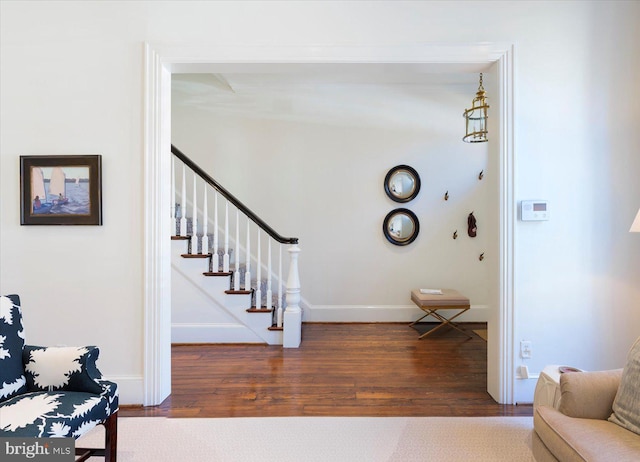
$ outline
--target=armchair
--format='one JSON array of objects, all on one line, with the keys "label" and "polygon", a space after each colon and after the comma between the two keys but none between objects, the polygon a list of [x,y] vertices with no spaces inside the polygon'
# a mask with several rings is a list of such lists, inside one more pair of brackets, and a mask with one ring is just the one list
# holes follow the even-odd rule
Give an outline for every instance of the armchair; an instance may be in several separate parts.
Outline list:
[{"label": "armchair", "polygon": [[85,460],[92,456],[104,456],[106,461],[115,462],[117,445],[118,388],[115,383],[104,380],[95,363],[100,351],[96,346],[76,347],[42,347],[25,345],[25,340],[19,295],[0,296],[0,437],[71,437],[76,439],[98,425],[105,425],[105,449],[76,449],[77,462]]}]

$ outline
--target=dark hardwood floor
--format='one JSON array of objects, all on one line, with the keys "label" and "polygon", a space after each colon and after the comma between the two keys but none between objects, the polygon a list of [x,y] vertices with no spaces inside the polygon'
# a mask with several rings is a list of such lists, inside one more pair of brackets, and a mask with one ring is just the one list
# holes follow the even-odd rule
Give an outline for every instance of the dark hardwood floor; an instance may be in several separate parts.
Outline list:
[{"label": "dark hardwood floor", "polygon": [[[311,323],[303,325],[303,339],[300,349],[284,349],[279,346],[249,345],[173,345],[172,350],[172,394],[159,406],[146,408],[126,406],[121,408],[120,416],[220,417],[299,416],[532,416],[532,406],[498,405],[486,391],[487,375],[486,342],[474,333],[472,338],[447,327],[421,340],[417,331],[406,324],[388,323],[360,324]],[[463,326],[469,331],[486,328],[484,324],[467,323]]]}]

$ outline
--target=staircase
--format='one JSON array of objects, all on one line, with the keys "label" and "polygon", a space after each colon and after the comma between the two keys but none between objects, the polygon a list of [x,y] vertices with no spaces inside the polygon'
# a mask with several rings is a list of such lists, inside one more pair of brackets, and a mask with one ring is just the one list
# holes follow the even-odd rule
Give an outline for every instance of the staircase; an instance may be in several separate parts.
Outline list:
[{"label": "staircase", "polygon": [[[171,201],[172,267],[173,277],[181,280],[224,321],[221,325],[234,327],[231,329],[221,329],[212,324],[206,343],[264,343],[297,349],[301,340],[300,283],[298,273],[298,239],[282,237],[172,144],[172,170]],[[283,268],[283,246],[288,246],[289,259]],[[276,247],[278,262],[273,264],[272,247]],[[286,283],[283,279],[283,270],[288,272]],[[199,343],[198,338],[192,338],[188,343]],[[202,206],[198,206],[200,197]]]}]

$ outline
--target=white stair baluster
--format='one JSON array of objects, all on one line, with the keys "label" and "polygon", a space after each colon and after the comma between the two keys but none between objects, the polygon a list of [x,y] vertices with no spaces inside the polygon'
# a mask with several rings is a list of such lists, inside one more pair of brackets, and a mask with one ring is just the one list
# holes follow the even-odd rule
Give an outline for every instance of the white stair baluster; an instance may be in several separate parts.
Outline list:
[{"label": "white stair baluster", "polygon": [[208,202],[207,193],[208,189],[207,184],[203,184],[204,188],[203,195],[204,195],[203,204],[203,235],[201,240],[202,244],[202,248],[201,253],[207,255],[209,252],[208,223]]},{"label": "white stair baluster", "polygon": [[171,225],[170,223],[171,229],[171,236],[175,236],[177,231],[176,214],[176,206],[175,183],[175,158],[172,154],[171,173]]},{"label": "white stair baluster", "polygon": [[229,256],[229,203],[227,199],[225,207],[225,222],[224,235],[225,233],[224,240],[225,238],[224,244],[223,267],[223,272],[229,272],[230,261]]},{"label": "white stair baluster", "polygon": [[257,261],[256,278],[255,305],[256,309],[261,309],[262,305],[261,277],[261,231],[258,227],[257,238]]},{"label": "white stair baluster", "polygon": [[236,209],[236,224],[235,247],[235,262],[234,281],[234,285],[233,290],[238,291],[240,290],[240,273],[239,269],[240,261],[239,251],[240,247],[239,242],[240,237],[239,236],[239,229],[240,225],[239,218],[239,211],[240,210]]},{"label": "white stair baluster", "polygon": [[280,328],[283,327],[283,311],[282,307],[278,307],[276,313],[276,327]]},{"label": "white stair baluster", "polygon": [[273,309],[272,296],[272,268],[271,247],[271,243],[272,239],[268,236],[268,252],[267,275],[267,282],[266,301],[266,305],[265,303],[267,309]]},{"label": "white stair baluster", "polygon": [[211,265],[213,272],[219,272],[219,256],[218,249],[219,251],[218,230],[218,194],[214,189],[214,225],[213,238],[212,261]]},{"label": "white stair baluster", "polygon": [[192,224],[191,249],[192,254],[198,254],[197,247],[197,223],[198,225],[197,216],[198,211],[197,208],[196,183],[196,174],[194,171],[193,178],[193,201]]},{"label": "white stair baluster", "polygon": [[187,237],[187,231],[186,208],[186,175],[185,171],[186,167],[183,163],[182,175],[181,198],[181,209],[180,232],[180,236]]},{"label": "white stair baluster", "polygon": [[246,250],[245,277],[244,290],[247,291],[251,290],[251,263],[250,240],[250,222],[247,217],[246,238]]}]

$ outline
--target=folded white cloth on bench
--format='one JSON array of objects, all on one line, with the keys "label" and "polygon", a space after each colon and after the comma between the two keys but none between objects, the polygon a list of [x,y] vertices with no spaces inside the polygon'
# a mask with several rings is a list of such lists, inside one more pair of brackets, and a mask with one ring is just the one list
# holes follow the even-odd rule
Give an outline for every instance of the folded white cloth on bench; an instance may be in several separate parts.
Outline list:
[{"label": "folded white cloth on bench", "polygon": [[442,295],[443,293],[441,289],[420,289],[420,293],[424,294],[437,295]]}]

